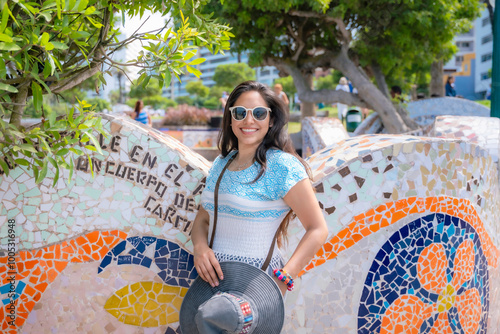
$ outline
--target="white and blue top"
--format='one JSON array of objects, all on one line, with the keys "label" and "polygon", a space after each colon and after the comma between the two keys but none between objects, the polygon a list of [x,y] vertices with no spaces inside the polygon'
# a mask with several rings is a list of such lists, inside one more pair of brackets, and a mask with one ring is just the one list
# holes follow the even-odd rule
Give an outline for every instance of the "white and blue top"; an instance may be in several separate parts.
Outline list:
[{"label": "white and blue top", "polygon": [[[308,176],[304,167],[298,159],[292,155],[276,149],[269,149],[267,153],[267,167],[264,173],[257,181],[253,182],[258,174],[261,166],[256,162],[246,169],[239,171],[226,170],[220,183],[218,195],[218,221],[213,246],[213,250],[219,262],[228,261],[238,261],[248,263],[260,268],[265,260],[278,227],[291,208],[282,199],[294,185]],[[210,221],[208,241],[210,240],[213,227],[214,207],[214,191],[217,180],[227,161],[238,152],[234,150],[223,159],[221,155],[215,160],[209,172],[204,190],[201,197],[201,203],[204,209],[209,213]],[[283,262],[279,249],[275,246],[269,269],[283,267]]]}]

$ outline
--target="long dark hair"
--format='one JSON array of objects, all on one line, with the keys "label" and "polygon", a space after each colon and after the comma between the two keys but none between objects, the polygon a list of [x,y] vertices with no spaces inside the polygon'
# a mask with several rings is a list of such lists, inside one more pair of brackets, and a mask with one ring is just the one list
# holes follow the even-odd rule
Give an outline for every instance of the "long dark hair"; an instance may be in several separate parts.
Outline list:
[{"label": "long dark hair", "polygon": [[139,115],[142,110],[142,109],[144,105],[142,100],[138,100],[135,105],[135,109],[136,117],[137,119]]},{"label": "long dark hair", "polygon": [[[225,105],[222,123],[222,128],[218,138],[218,147],[223,157],[225,157],[231,152],[238,149],[238,140],[231,128],[231,114],[229,108],[233,106],[239,97],[245,92],[254,91],[258,92],[272,111],[270,114],[270,122],[271,126],[256,150],[254,158],[261,166],[259,173],[253,182],[257,181],[265,172],[267,165],[267,159],[266,154],[269,149],[277,149],[293,155],[303,164],[310,179],[312,178],[310,169],[306,162],[296,153],[286,127],[289,117],[285,103],[268,87],[256,81],[247,81],[238,85],[230,94]],[[291,210],[285,218],[279,228],[278,239],[278,246],[281,247],[287,235],[287,230],[289,223],[295,216]]]}]

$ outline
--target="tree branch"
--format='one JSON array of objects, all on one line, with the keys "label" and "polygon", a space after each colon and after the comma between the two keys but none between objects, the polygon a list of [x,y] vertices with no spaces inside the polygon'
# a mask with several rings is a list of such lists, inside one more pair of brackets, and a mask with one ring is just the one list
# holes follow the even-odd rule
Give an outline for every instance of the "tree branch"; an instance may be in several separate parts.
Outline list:
[{"label": "tree branch", "polygon": [[308,86],[304,77],[300,70],[295,66],[291,65],[279,60],[273,59],[267,59],[265,63],[276,67],[282,71],[290,74],[293,78],[294,82],[299,98],[302,102],[319,103],[317,102],[330,103],[336,103],[338,102],[349,105],[356,105],[362,107],[370,107],[366,102],[360,99],[359,95],[350,93],[343,91],[328,90],[326,89],[315,91],[311,90]]},{"label": "tree branch", "polygon": [[290,10],[287,14],[294,16],[310,18],[317,18],[327,22],[336,24],[341,34],[342,38],[343,44],[348,45],[352,42],[352,36],[350,32],[341,18],[332,17],[325,14],[314,12],[310,12],[295,10]]},{"label": "tree branch", "polygon": [[18,89],[18,93],[16,95],[16,101],[15,99],[16,104],[14,106],[11,116],[10,120],[10,124],[12,124],[18,128],[20,127],[23,113],[28,94],[28,84],[24,84],[23,86]]}]

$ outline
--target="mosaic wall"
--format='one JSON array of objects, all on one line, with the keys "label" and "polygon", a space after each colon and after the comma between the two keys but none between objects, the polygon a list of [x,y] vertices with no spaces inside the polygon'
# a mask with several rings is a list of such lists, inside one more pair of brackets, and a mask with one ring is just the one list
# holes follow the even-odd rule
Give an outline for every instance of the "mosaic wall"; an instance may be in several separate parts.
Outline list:
[{"label": "mosaic wall", "polygon": [[302,154],[304,158],[328,146],[333,145],[349,137],[349,136],[342,123],[338,118],[305,117],[302,121],[301,129],[302,135]]},{"label": "mosaic wall", "polygon": [[[498,224],[498,174],[496,165],[488,151],[469,143],[445,139],[398,136],[366,135],[349,139],[314,154],[308,160],[314,174],[314,184],[319,202],[328,223],[330,234],[328,240],[301,274],[301,280],[296,291],[287,298],[287,318],[285,333],[327,333],[333,330],[344,333],[500,333],[498,284],[499,229]],[[296,246],[301,236],[299,223],[295,222],[287,254]]]},{"label": "mosaic wall", "polygon": [[435,137],[451,138],[475,143],[488,151],[495,162],[498,162],[498,158],[500,154],[500,119],[488,117],[454,116],[438,116],[429,135]]},{"label": "mosaic wall", "polygon": [[[337,124],[325,121],[315,125],[313,119],[305,130],[324,147],[307,159],[313,171],[316,194],[329,226],[329,238],[297,280],[295,290],[286,296],[287,321],[283,333],[500,333],[499,269],[498,182],[497,159],[490,151],[462,140],[405,136],[373,135],[342,139]],[[197,274],[193,266],[190,231],[210,164],[173,138],[123,118],[103,116],[111,136],[101,139],[104,156],[91,155],[94,179],[87,159],[78,159],[72,182],[60,181],[52,188],[52,174],[39,186],[30,174],[17,167],[8,176],[0,175],[1,294],[0,327],[4,333],[178,333],[178,312],[186,291]],[[459,121],[437,119],[436,131],[446,136],[462,139],[469,136]],[[282,252],[288,257],[304,232],[296,220],[289,229],[289,247]],[[483,132],[477,135],[493,146],[496,139]],[[16,246],[13,256],[8,256],[11,239]]]}]

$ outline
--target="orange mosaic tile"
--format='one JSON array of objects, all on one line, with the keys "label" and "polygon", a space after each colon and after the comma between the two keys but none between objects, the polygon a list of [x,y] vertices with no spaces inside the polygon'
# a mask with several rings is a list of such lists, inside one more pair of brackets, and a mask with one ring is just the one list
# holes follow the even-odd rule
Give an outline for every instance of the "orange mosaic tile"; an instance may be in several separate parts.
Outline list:
[{"label": "orange mosaic tile", "polygon": [[[346,249],[351,247],[360,240],[359,231],[364,230],[363,237],[367,236],[378,231],[382,228],[393,224],[406,217],[411,214],[438,213],[445,213],[466,221],[476,230],[483,246],[487,260],[489,265],[496,268],[498,264],[498,260],[500,252],[493,243],[475,209],[468,199],[459,199],[446,196],[441,196],[437,197],[422,198],[412,197],[393,202],[386,203],[359,215],[355,216],[350,224],[325,243],[305,269],[299,273],[299,277],[319,265],[324,263],[324,261],[318,262],[319,258],[329,260],[334,259],[339,253]],[[381,219],[374,219],[376,213],[384,214]]]},{"label": "orange mosaic tile", "polygon": [[421,326],[425,318],[428,318],[432,312],[432,306],[427,305],[421,301],[417,296],[406,295],[401,297],[397,300],[388,308],[382,321],[380,334],[398,333],[413,334],[418,334]]},{"label": "orange mosaic tile", "polygon": [[[16,326],[21,327],[26,320],[29,314],[39,300],[49,284],[54,281],[61,272],[65,269],[69,262],[77,262],[99,261],[119,242],[127,238],[127,233],[115,230],[113,231],[95,231],[78,237],[69,241],[65,241],[60,244],[48,246],[38,250],[20,251],[16,256],[16,280],[26,283],[25,288],[16,301]],[[0,327],[3,333],[9,328],[6,305],[0,308]],[[0,266],[0,276],[2,285],[7,283],[8,278],[7,273],[6,266]],[[0,257],[0,263],[7,263],[7,257]],[[91,247],[97,245],[98,247]],[[16,332],[14,329],[12,333]]]}]

